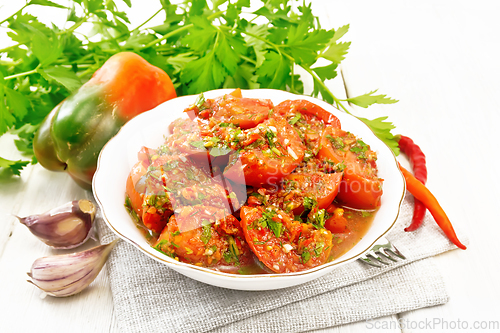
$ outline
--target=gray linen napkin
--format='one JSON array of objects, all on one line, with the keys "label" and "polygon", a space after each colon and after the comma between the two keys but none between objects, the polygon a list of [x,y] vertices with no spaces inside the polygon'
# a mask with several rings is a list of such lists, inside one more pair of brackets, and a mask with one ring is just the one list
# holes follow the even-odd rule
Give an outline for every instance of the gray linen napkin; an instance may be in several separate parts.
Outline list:
[{"label": "gray linen napkin", "polygon": [[[149,258],[124,241],[118,242],[107,263],[116,314],[121,332],[299,332],[370,319],[420,308],[446,303],[448,298],[442,278],[429,257],[455,248],[442,233],[428,213],[422,226],[417,232],[407,233],[402,231],[411,219],[413,207],[413,197],[407,194],[397,224],[387,237],[408,259],[382,268],[372,268],[357,261],[340,267],[327,275],[302,285],[274,291],[251,292],[230,290],[211,286],[190,279]],[[99,217],[98,230],[102,243],[107,243],[116,237]],[[460,234],[460,239],[467,245],[467,239]]]}]

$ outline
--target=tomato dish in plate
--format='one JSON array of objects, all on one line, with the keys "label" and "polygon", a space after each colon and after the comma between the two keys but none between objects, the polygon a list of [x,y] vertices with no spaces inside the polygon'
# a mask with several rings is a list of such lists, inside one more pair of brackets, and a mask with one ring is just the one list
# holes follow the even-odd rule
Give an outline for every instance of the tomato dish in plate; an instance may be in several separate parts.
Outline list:
[{"label": "tomato dish in plate", "polygon": [[393,153],[362,122],[317,99],[269,89],[243,90],[214,90],[197,96],[184,96],[167,102],[131,120],[102,150],[93,183],[94,194],[102,210],[104,219],[114,232],[146,254],[185,275],[200,281],[222,287],[245,290],[262,290],[282,288],[303,283],[327,273],[341,264],[354,260],[366,251],[394,225],[404,193],[405,185]]}]

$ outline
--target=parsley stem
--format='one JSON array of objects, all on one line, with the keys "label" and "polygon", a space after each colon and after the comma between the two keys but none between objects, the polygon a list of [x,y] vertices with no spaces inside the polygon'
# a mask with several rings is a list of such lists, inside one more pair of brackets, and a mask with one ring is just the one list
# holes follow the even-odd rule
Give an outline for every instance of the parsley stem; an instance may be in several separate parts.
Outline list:
[{"label": "parsley stem", "polygon": [[12,49],[21,45],[21,43],[18,43],[4,48],[2,49],[0,49],[0,53],[6,52]]},{"label": "parsley stem", "polygon": [[157,15],[162,11],[163,11],[163,8],[161,8],[150,17],[145,21],[138,26],[129,32],[131,32],[131,33],[136,31],[138,30],[150,21]]},{"label": "parsley stem", "polygon": [[155,45],[169,38],[178,33],[188,29],[194,26],[194,24],[189,24],[182,27],[172,31],[162,36],[162,37],[151,42],[142,47],[141,50],[144,49],[146,49]]},{"label": "parsley stem", "polygon": [[71,33],[79,27],[88,20],[88,16],[85,16],[79,21],[74,24],[74,25],[67,29],[61,31],[57,33],[59,35],[69,33]]},{"label": "parsley stem", "polygon": [[[146,49],[155,45],[171,37],[176,34],[185,30],[189,29],[195,25],[191,23],[191,24],[186,25],[170,32],[166,34],[160,38],[153,41],[149,43],[142,47],[141,48],[140,50]],[[214,18],[218,17],[219,15],[223,13],[223,11],[219,11],[207,17],[209,21]]]},{"label": "parsley stem", "polygon": [[26,76],[37,73],[38,71],[38,67],[32,70],[20,73],[19,73],[4,77],[4,80],[8,80],[17,78],[18,77]]},{"label": "parsley stem", "polygon": [[255,65],[258,63],[254,60],[246,56],[242,55],[240,55],[240,58],[247,62],[249,62]]},{"label": "parsley stem", "polygon": [[27,7],[32,3],[28,2],[24,5],[24,6],[10,16],[0,22],[0,25],[9,20],[16,15],[17,15],[22,12],[23,9]]},{"label": "parsley stem", "polygon": [[335,102],[337,106],[339,106],[347,113],[351,115],[352,115],[350,111],[344,106],[338,98],[334,96],[332,92],[326,86],[322,80],[308,67],[306,66],[300,65],[303,69],[307,71],[313,78],[328,94]]}]

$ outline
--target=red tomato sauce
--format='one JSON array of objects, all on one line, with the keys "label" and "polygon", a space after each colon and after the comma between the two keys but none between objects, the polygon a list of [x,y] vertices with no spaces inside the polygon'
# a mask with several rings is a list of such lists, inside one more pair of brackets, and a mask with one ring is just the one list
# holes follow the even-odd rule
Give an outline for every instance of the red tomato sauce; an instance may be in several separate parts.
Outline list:
[{"label": "red tomato sauce", "polygon": [[[358,137],[341,129],[340,121],[333,115],[315,104],[305,100],[287,100],[276,106],[269,100],[245,98],[237,91],[214,99],[205,99],[201,94],[196,103],[185,109],[191,119],[178,119],[169,126],[170,135],[166,137],[163,145],[155,149],[143,147],[138,154],[138,161],[127,178],[126,205],[138,228],[142,230],[152,247],[175,260],[220,271],[238,274],[258,274],[299,272],[321,265],[341,256],[354,246],[367,232],[379,206],[383,181],[377,177],[376,154]],[[373,186],[365,191],[354,191],[351,186],[355,183]]]}]

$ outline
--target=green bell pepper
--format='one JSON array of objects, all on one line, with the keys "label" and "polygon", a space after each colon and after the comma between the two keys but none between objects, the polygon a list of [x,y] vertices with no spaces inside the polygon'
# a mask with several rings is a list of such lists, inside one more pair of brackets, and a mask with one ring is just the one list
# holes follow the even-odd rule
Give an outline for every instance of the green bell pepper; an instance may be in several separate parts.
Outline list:
[{"label": "green bell pepper", "polygon": [[138,114],[151,109],[167,100],[176,97],[175,89],[168,75],[162,70],[150,64],[137,54],[129,52],[122,52],[114,55],[95,73],[91,79],[78,90],[55,107],[42,123],[34,139],[34,148],[35,156],[43,167],[53,171],[67,171],[77,184],[86,189],[91,189],[93,175],[96,169],[98,157],[102,148],[119,130],[126,122]]}]

